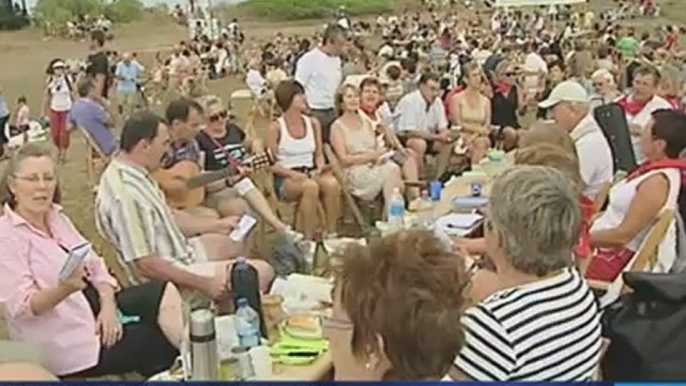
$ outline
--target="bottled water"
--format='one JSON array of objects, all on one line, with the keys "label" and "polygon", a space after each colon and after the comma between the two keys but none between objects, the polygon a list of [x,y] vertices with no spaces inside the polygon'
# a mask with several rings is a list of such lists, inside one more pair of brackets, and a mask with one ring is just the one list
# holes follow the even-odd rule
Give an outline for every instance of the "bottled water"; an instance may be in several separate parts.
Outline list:
[{"label": "bottled water", "polygon": [[428,229],[432,226],[434,222],[433,203],[429,195],[429,191],[423,190],[419,202],[419,206],[417,209],[419,213],[419,227],[424,229]]},{"label": "bottled water", "polygon": [[405,206],[405,202],[399,188],[395,188],[393,194],[389,203],[388,204],[388,221],[389,227],[392,232],[396,232],[404,229]]},{"label": "bottled water", "polygon": [[259,346],[261,338],[260,335],[260,321],[258,313],[250,307],[250,306],[246,298],[240,298],[237,302],[238,308],[235,315],[236,327],[240,346],[249,348]]}]

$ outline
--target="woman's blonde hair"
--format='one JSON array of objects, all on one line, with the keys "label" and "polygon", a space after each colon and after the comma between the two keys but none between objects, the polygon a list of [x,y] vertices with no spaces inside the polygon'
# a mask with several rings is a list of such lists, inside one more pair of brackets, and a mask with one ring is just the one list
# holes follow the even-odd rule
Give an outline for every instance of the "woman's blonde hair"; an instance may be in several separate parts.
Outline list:
[{"label": "woman's blonde hair", "polygon": [[[51,153],[47,147],[37,143],[28,143],[19,148],[11,157],[4,171],[0,180],[0,203],[9,205],[13,210],[16,205],[16,200],[9,187],[10,183],[14,180],[18,171],[25,160],[29,158],[34,158],[47,157],[52,159]],[[57,204],[60,200],[60,192],[58,187],[56,189],[53,200]]]},{"label": "woman's blonde hair", "polygon": [[339,116],[345,112],[344,109],[343,104],[345,93],[349,90],[353,91],[359,95],[359,89],[355,86],[351,84],[342,84],[338,89],[335,96],[335,107],[337,111]]},{"label": "woman's blonde hair", "polygon": [[569,151],[569,149],[553,143],[540,142],[524,148],[520,148],[515,155],[515,165],[547,166],[555,169],[563,173],[573,184],[578,193],[581,195],[585,188],[585,184],[581,176],[579,166],[579,162],[575,151]]},{"label": "woman's blonde hair", "polygon": [[576,147],[572,138],[568,133],[552,124],[544,123],[538,123],[532,128],[522,132],[519,142],[520,149],[540,144],[549,144],[557,146],[563,149],[565,152],[570,153],[577,157]]},{"label": "woman's blonde hair", "polygon": [[223,100],[219,97],[214,95],[206,95],[201,97],[196,100],[202,107],[204,111],[208,111],[209,107],[213,106],[217,104],[224,106]]}]

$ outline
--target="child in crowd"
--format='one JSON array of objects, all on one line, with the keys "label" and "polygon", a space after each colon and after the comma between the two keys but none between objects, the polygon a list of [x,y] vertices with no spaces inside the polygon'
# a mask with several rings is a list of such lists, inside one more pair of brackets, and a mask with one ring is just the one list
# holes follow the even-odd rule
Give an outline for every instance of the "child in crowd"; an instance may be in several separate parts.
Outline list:
[{"label": "child in crowd", "polygon": [[17,105],[15,113],[15,125],[21,132],[25,133],[29,130],[30,116],[30,109],[28,105],[27,100],[25,96],[20,96],[17,101]]}]

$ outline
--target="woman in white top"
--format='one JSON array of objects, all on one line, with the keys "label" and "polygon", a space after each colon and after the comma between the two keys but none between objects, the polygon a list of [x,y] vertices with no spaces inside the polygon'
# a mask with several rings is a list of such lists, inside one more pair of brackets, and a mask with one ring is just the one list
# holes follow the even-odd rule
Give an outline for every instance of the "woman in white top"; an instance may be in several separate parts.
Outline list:
[{"label": "woman in white top", "polygon": [[336,179],[329,173],[325,164],[320,125],[318,121],[305,115],[307,104],[303,87],[297,81],[287,80],[280,83],[275,91],[275,99],[284,114],[269,125],[266,141],[268,148],[276,158],[276,163],[273,167],[275,190],[279,198],[289,201],[298,201],[301,227],[305,237],[311,239],[316,229],[317,209],[321,198],[326,216],[326,230],[331,234],[336,233],[336,226],[340,213],[340,187]]},{"label": "woman in white top", "polygon": [[60,59],[56,59],[51,62],[47,72],[48,74],[46,85],[44,101],[44,107],[42,116],[46,116],[45,112],[49,111],[50,126],[50,130],[53,141],[58,150],[58,159],[62,164],[66,159],[66,153],[69,143],[69,137],[67,129],[67,118],[73,102],[73,92],[71,83],[65,72],[66,67],[65,62]]},{"label": "woman in white top", "polygon": [[[677,209],[679,193],[682,185],[682,176],[686,169],[686,161],[678,156],[686,146],[686,114],[673,110],[658,110],[652,114],[652,118],[641,137],[641,148],[647,159],[640,167],[614,186],[610,192],[608,209],[594,223],[591,229],[591,240],[592,246],[599,249],[591,261],[586,274],[587,278],[612,282],[626,266],[641,246],[651,227],[663,211]],[[656,267],[650,267],[651,271],[664,272],[670,271],[676,254],[675,228],[672,224],[661,244]]]},{"label": "woman in white top", "polygon": [[363,119],[359,112],[360,106],[360,95],[358,89],[351,85],[345,85],[336,93],[336,106],[341,115],[332,125],[331,136],[331,144],[345,171],[346,184],[353,195],[363,200],[372,201],[382,192],[384,201],[387,206],[393,194],[396,189],[403,190],[403,181],[400,166],[391,159],[396,157],[397,153],[390,152],[384,147],[378,145],[374,129],[368,120]]}]

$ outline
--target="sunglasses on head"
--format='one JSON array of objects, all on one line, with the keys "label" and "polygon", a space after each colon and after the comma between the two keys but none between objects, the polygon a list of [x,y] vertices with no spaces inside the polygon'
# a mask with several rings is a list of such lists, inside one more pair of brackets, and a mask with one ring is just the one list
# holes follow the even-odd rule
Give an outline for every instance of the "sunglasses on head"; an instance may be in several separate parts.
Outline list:
[{"label": "sunglasses on head", "polygon": [[208,117],[208,120],[211,122],[216,122],[220,120],[225,119],[228,117],[228,112],[225,110],[222,111]]}]

